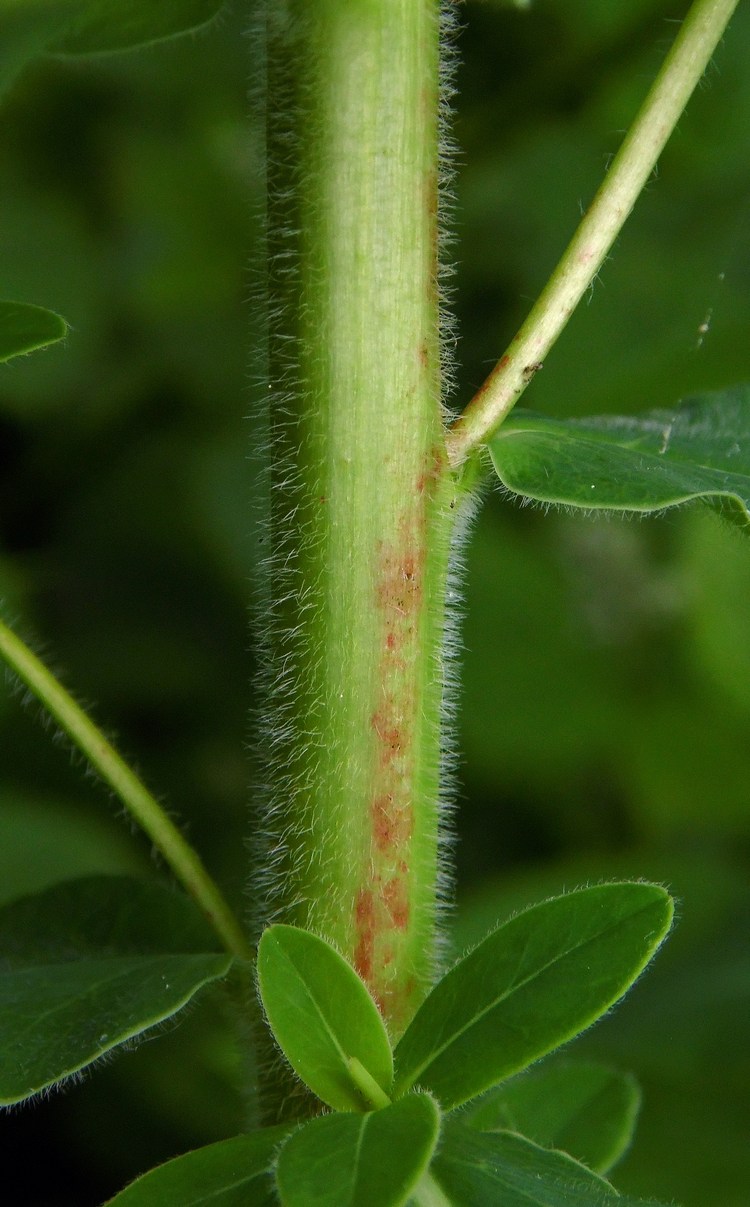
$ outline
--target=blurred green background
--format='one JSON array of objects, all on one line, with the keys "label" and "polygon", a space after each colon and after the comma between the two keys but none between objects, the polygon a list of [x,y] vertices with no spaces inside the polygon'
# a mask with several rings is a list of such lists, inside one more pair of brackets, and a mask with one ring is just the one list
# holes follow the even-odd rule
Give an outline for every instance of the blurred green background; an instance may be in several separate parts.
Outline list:
[{"label": "blurred green background", "polygon": [[[254,664],[248,608],[257,553],[251,519],[255,486],[249,447],[253,391],[248,352],[258,320],[250,268],[258,233],[260,134],[247,96],[254,72],[247,14],[237,2],[208,33],[134,54],[77,61],[47,60],[28,67],[5,99],[0,127],[0,296],[50,306],[73,324],[68,343],[0,369],[0,592],[4,609],[136,762],[147,781],[187,824],[191,837],[242,910],[247,806],[255,775],[247,747]],[[636,1145],[614,1176],[619,1188],[697,1207],[746,1207],[750,1172],[750,885],[750,544],[699,509],[645,522],[594,520],[519,507],[489,495],[467,554],[454,945],[457,950],[515,908],[563,888],[625,874],[662,879],[681,900],[678,932],[629,1002],[575,1046],[636,1071],[646,1096]],[[480,0],[460,6],[455,197],[455,307],[459,321],[457,407],[480,384],[554,264],[646,89],[688,4],[657,0],[538,0],[523,12]],[[744,5],[595,289],[530,388],[526,405],[557,415],[638,411],[750,378],[750,10]],[[0,1119],[0,1153],[23,1176],[28,1207],[93,1207],[154,1161],[230,1134],[242,1126],[241,1069],[219,998],[206,994],[184,1022],[53,1097]],[[0,695],[0,899],[91,871],[157,871],[148,846],[67,747],[10,690]]]}]

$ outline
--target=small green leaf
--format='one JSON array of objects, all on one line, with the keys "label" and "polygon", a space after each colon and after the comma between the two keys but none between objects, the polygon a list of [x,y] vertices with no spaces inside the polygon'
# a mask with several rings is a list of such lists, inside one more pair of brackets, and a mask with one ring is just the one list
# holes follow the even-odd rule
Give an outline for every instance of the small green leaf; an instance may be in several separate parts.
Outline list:
[{"label": "small green leaf", "polygon": [[278,1202],[273,1181],[273,1163],[279,1146],[292,1130],[290,1126],[282,1125],[212,1144],[176,1158],[144,1174],[109,1201],[106,1207],[221,1207],[277,1207]]},{"label": "small green leaf", "polygon": [[560,1061],[528,1072],[491,1091],[471,1114],[469,1121],[478,1131],[512,1130],[520,1133],[539,1144],[563,1150],[596,1172],[605,1174],[619,1160],[631,1142],[640,1104],[640,1093],[634,1077],[594,1062]]},{"label": "small green leaf", "polygon": [[431,1173],[454,1207],[537,1207],[660,1207],[656,1203],[619,1195],[608,1182],[565,1154],[543,1148],[524,1138],[509,1132],[478,1133],[455,1122],[447,1123],[439,1155],[434,1161]]},{"label": "small green leaf", "polygon": [[68,329],[66,322],[58,315],[40,306],[10,301],[0,301],[0,362],[5,362],[14,357],[25,354],[61,340],[67,335]]},{"label": "small green leaf", "polygon": [[326,1104],[340,1111],[362,1111],[378,1104],[363,1097],[360,1078],[353,1076],[350,1060],[355,1057],[386,1095],[390,1094],[393,1072],[392,1053],[385,1026],[369,991],[353,969],[327,942],[305,930],[276,924],[264,932],[258,948],[258,985],[265,1012],[278,1044],[298,1075]]},{"label": "small green leaf", "polygon": [[176,1013],[207,983],[226,975],[232,958],[217,952],[214,934],[188,899],[159,885],[123,877],[94,877],[58,886],[0,909],[0,1105],[20,1101],[80,1070],[111,1049]]},{"label": "small green leaf", "polygon": [[436,1145],[440,1128],[440,1114],[434,1102],[427,1095],[413,1094],[381,1110],[362,1115],[336,1114],[315,1119],[294,1134],[281,1150],[276,1176],[283,1207],[399,1207],[406,1202],[428,1165]]},{"label": "small green leaf", "polygon": [[661,886],[639,883],[617,883],[580,890],[534,906],[502,925],[456,966],[431,990],[396,1048],[396,1097],[416,1084],[434,1093],[445,1110],[456,1107],[522,1069],[585,1029],[621,997],[650,960],[671,925],[674,904]]},{"label": "small green leaf", "polygon": [[511,414],[488,444],[496,474],[509,491],[537,501],[579,508],[637,512],[656,511],[700,499],[745,528],[750,527],[750,384],[717,393],[706,394],[685,400],[673,410],[656,410],[637,417],[600,417],[564,420],[554,419],[519,410]]}]

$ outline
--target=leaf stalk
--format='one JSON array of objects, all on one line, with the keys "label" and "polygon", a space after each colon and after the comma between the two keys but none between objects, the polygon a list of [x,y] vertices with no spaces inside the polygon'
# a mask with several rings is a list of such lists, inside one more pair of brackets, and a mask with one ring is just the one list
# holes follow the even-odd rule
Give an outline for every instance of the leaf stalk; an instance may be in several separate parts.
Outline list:
[{"label": "leaf stalk", "polygon": [[736,8],[739,0],[695,0],[659,73],[593,201],[549,281],[512,342],[447,436],[449,462],[454,468],[460,465],[474,448],[485,442],[505,419],[539,369],[584,294],[593,281],[650,176],[691,95],[700,80]]},{"label": "leaf stalk", "polygon": [[156,800],[103,734],[44,664],[9,627],[0,620],[0,654],[13,671],[66,733],[152,841],[185,889],[200,907],[225,948],[240,960],[247,961],[252,958],[252,950],[237,919],[198,855]]}]

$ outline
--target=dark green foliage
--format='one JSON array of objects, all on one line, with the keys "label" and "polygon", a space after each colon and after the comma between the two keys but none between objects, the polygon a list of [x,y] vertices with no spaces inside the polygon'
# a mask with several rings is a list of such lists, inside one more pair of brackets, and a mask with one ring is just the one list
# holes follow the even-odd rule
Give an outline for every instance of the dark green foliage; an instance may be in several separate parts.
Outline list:
[{"label": "dark green foliage", "polygon": [[585,509],[648,513],[701,499],[745,529],[750,525],[750,386],[744,385],[724,392],[688,399],[673,410],[659,410],[633,417],[556,420],[516,409],[489,444],[493,465],[505,488],[536,501]]},{"label": "dark green foliage", "polygon": [[640,1093],[633,1077],[599,1063],[571,1060],[557,1060],[546,1063],[510,1080],[486,1095],[471,1112],[469,1122],[479,1131],[509,1130],[517,1132],[542,1145],[563,1150],[596,1172],[605,1173],[617,1162],[631,1143],[640,1104]]},{"label": "dark green foliage", "polygon": [[0,13],[0,94],[7,87],[26,63],[41,54],[95,54],[129,49],[179,35],[204,24],[214,17],[221,6],[219,0],[162,0],[157,5],[146,0],[10,0]]},{"label": "dark green foliage", "polygon": [[70,1076],[120,1044],[174,1015],[206,984],[226,975],[232,959],[216,950],[216,939],[190,901],[157,885],[124,878],[99,877],[62,885],[0,909],[0,1104],[16,1103]]},{"label": "dark green foliage", "polygon": [[0,362],[5,362],[12,358],[46,346],[64,338],[67,332],[67,325],[61,317],[41,307],[14,302],[0,301]]},{"label": "dark green foliage", "polygon": [[109,1201],[113,1207],[246,1207],[273,1207],[278,1202],[273,1183],[273,1167],[279,1147],[290,1133],[290,1127],[278,1126],[243,1136],[238,1136],[186,1154],[150,1171]]},{"label": "dark green foliage", "polygon": [[445,1140],[435,1166],[435,1177],[455,1207],[522,1207],[628,1207],[660,1207],[656,1203],[619,1195],[609,1183],[563,1153],[542,1148],[514,1133],[481,1134],[456,1123],[446,1127]]}]

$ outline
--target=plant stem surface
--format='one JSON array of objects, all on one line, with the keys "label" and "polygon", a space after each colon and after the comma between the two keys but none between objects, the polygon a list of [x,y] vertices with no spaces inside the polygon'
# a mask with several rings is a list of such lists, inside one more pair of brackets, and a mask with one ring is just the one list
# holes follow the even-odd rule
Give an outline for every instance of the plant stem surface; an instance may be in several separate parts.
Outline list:
[{"label": "plant stem surface", "polygon": [[333,942],[365,979],[394,1036],[400,1034],[431,983],[434,970],[439,857],[438,829],[443,617],[454,486],[447,465],[441,404],[437,282],[438,6],[433,0],[291,0],[267,9],[268,111],[269,494],[267,583],[262,615],[266,641],[261,746],[267,781],[256,892],[262,896],[262,921],[281,920],[311,928]]}]

